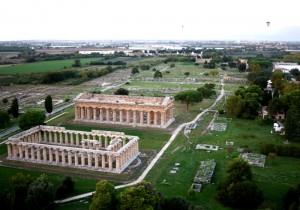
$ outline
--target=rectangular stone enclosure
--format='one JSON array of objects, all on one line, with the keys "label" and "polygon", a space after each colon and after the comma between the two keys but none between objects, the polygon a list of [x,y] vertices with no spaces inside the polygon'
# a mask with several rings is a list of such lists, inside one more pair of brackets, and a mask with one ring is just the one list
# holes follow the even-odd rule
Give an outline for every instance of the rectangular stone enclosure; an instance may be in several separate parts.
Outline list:
[{"label": "rectangular stone enclosure", "polygon": [[12,160],[28,162],[40,164],[52,165],[75,168],[115,173],[120,173],[126,169],[140,154],[138,144],[139,137],[126,135],[122,132],[94,130],[90,132],[70,130],[67,130],[63,127],[46,126],[40,125],[10,137],[7,141],[7,159]]},{"label": "rectangular stone enclosure", "polygon": [[117,95],[89,94],[91,93],[81,93],[74,99],[75,105],[75,121],[89,122],[109,124],[127,125],[136,126],[166,128],[174,121],[173,112],[173,107],[174,99],[167,97],[147,97],[139,96]]}]

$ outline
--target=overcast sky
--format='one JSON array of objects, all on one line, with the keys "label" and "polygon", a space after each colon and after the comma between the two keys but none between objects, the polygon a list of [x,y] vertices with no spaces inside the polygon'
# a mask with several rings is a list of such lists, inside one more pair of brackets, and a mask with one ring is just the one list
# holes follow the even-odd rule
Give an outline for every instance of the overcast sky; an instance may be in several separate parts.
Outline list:
[{"label": "overcast sky", "polygon": [[[110,40],[119,39],[168,40],[275,40],[300,41],[300,0],[294,0],[200,0],[86,0],[0,0],[0,41],[11,40],[61,39],[74,40],[99,40],[106,39]],[[270,27],[266,26],[266,21],[270,21]]]}]

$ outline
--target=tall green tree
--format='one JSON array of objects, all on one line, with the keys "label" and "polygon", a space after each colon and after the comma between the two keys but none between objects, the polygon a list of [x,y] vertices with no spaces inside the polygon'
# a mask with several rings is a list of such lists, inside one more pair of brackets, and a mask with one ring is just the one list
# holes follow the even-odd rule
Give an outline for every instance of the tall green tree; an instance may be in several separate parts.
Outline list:
[{"label": "tall green tree", "polygon": [[29,207],[29,209],[35,210],[46,209],[55,209],[54,198],[55,193],[53,184],[48,179],[47,175],[43,174],[30,184],[28,189],[27,196],[26,200]]},{"label": "tall green tree", "polygon": [[285,121],[285,131],[286,135],[289,140],[295,140],[300,141],[300,120],[299,122],[300,116],[300,110],[295,107],[291,107],[287,112],[286,118]]},{"label": "tall green tree", "polygon": [[156,70],[154,74],[154,78],[162,78],[162,73],[158,70]]},{"label": "tall green tree", "polygon": [[24,114],[23,114],[19,117],[18,122],[19,127],[23,130],[26,130],[35,126],[39,125],[43,125],[46,117],[45,116],[44,111],[36,110],[32,110],[28,111]]},{"label": "tall green tree", "polygon": [[92,199],[92,203],[90,205],[89,210],[112,210],[116,209],[117,203],[117,193],[113,185],[108,182],[109,181],[103,180],[96,184],[96,191]]},{"label": "tall green tree", "polygon": [[45,99],[45,108],[47,112],[47,113],[51,113],[53,110],[53,106],[52,99],[51,95],[48,95]]},{"label": "tall green tree", "polygon": [[232,95],[228,97],[226,101],[225,108],[227,116],[234,118],[238,118],[242,113],[242,111],[245,105],[245,102],[240,95]]},{"label": "tall green tree", "polygon": [[0,128],[1,128],[8,124],[10,120],[9,114],[7,112],[1,111],[0,112]]},{"label": "tall green tree", "polygon": [[186,109],[188,110],[190,104],[194,103],[198,103],[202,101],[203,97],[202,93],[200,91],[194,90],[188,90],[177,93],[174,97],[175,99],[175,100],[183,102],[185,102],[187,106]]},{"label": "tall green tree", "polygon": [[137,68],[136,66],[132,68],[131,73],[132,74],[134,75],[135,74],[139,73],[138,66]]},{"label": "tall green tree", "polygon": [[8,99],[7,98],[3,98],[2,100],[3,104],[4,104],[8,103]]},{"label": "tall green tree", "polygon": [[120,210],[133,210],[131,209],[140,210],[147,210],[156,209],[156,208],[160,203],[161,198],[155,188],[148,182],[142,181],[142,182],[132,187],[128,188],[123,192],[121,193],[120,198],[120,207],[119,205]]},{"label": "tall green tree", "polygon": [[262,192],[258,189],[256,185],[252,180],[252,175],[251,168],[247,162],[240,158],[237,158],[229,163],[226,171],[227,175],[224,180],[219,183],[217,187],[217,193],[216,197],[217,201],[226,206],[239,209],[254,209],[263,202],[263,196]]},{"label": "tall green tree", "polygon": [[12,102],[11,108],[11,112],[14,118],[17,118],[19,115],[19,108],[18,99],[16,98],[14,98]]}]

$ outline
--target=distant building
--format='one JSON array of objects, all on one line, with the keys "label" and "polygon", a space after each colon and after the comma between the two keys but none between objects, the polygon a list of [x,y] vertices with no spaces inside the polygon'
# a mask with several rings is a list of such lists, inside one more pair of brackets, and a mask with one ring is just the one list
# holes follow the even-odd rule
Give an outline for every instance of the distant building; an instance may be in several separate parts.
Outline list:
[{"label": "distant building", "polygon": [[205,63],[205,62],[209,63],[212,59],[213,58],[199,58],[197,57],[195,61],[195,63]]},{"label": "distant building", "polygon": [[273,63],[273,72],[276,71],[282,71],[284,73],[289,73],[291,69],[295,69],[295,68],[300,70],[300,65],[299,65],[296,63],[291,63],[279,62],[275,62],[277,63]]}]

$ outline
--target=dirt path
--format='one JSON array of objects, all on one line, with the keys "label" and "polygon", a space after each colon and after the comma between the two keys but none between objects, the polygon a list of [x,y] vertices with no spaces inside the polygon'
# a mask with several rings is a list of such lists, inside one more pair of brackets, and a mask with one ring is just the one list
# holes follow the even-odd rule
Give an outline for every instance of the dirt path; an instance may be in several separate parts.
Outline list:
[{"label": "dirt path", "polygon": [[[172,134],[172,135],[168,141],[161,150],[151,162],[140,176],[139,178],[134,181],[127,184],[119,185],[114,188],[119,189],[131,186],[136,184],[142,181],[153,167],[168,148],[172,143],[183,128],[188,125],[194,123],[196,123],[201,116],[216,106],[219,101],[223,98],[224,94],[224,82],[222,78],[221,83],[222,89],[220,94],[212,106],[204,110],[199,114],[197,115],[195,119],[187,123],[184,123],[180,125],[176,128]],[[55,201],[57,203],[64,203],[80,199],[87,197],[92,196],[94,192],[90,192],[88,193],[87,193],[76,196],[61,200]]]}]

